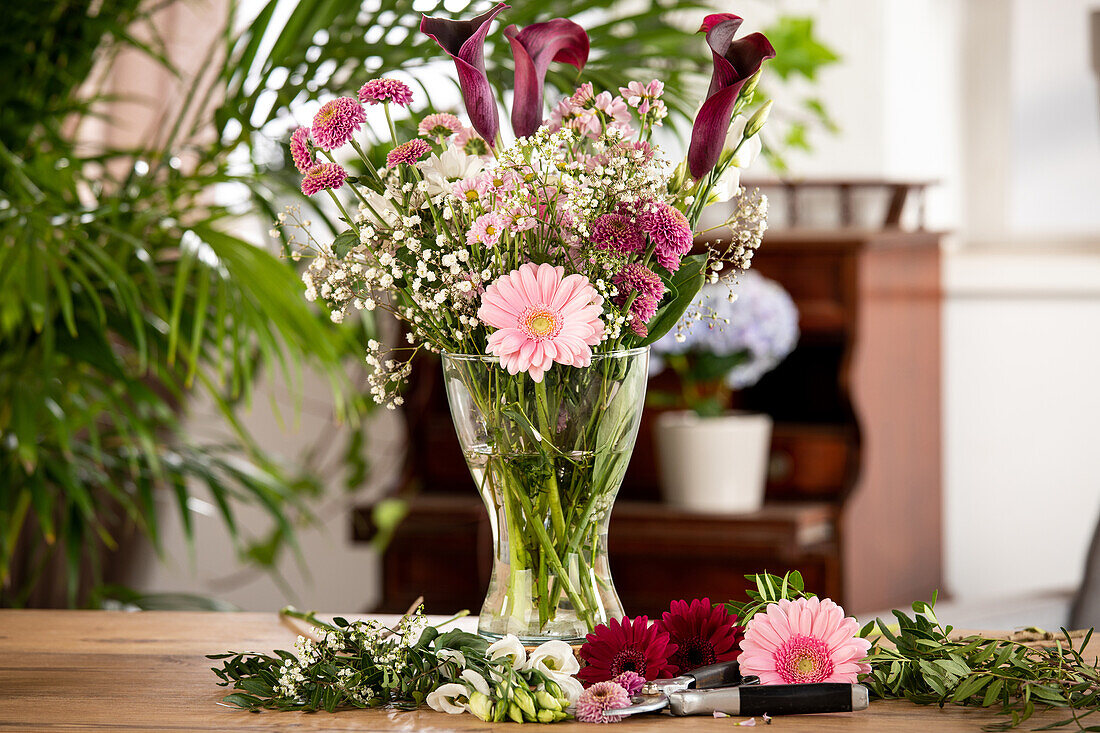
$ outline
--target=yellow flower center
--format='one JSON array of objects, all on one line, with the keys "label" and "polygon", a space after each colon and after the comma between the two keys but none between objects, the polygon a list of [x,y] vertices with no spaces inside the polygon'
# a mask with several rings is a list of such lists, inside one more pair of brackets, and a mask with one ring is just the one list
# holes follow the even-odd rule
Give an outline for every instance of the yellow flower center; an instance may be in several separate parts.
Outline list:
[{"label": "yellow flower center", "polygon": [[530,338],[540,341],[554,337],[560,332],[562,324],[560,315],[541,304],[527,308],[520,318],[520,329]]}]

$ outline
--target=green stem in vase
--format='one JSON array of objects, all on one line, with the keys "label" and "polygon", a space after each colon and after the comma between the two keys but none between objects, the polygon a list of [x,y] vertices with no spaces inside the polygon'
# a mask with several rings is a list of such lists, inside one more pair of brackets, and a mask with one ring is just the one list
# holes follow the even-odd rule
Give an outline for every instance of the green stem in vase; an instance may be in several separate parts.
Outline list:
[{"label": "green stem in vase", "polygon": [[[563,540],[565,536],[565,525],[557,480],[556,469],[553,459],[549,451],[543,448],[543,452],[551,469],[547,481],[548,498],[554,537]],[[535,389],[537,418],[542,437],[540,444],[548,444],[553,435],[550,429],[550,419],[544,382],[535,382]]]}]

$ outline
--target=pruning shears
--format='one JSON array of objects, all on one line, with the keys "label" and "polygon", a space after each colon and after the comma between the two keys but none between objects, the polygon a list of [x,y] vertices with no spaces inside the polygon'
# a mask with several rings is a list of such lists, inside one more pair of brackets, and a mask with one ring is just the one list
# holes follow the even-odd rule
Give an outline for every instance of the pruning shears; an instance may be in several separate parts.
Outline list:
[{"label": "pruning shears", "polygon": [[654,712],[666,709],[675,716],[721,713],[738,716],[781,715],[859,711],[868,708],[870,691],[863,685],[842,683],[820,683],[761,685],[756,676],[742,676],[736,661],[710,665],[671,679],[658,679],[647,682],[628,707],[606,710],[609,715],[629,715]]}]

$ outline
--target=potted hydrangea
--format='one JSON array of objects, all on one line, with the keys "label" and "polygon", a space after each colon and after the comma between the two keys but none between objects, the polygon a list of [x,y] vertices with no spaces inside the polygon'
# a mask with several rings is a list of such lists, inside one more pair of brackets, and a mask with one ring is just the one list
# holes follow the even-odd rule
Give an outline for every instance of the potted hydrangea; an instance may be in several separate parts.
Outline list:
[{"label": "potted hydrangea", "polygon": [[663,412],[656,421],[656,443],[662,486],[667,503],[690,510],[713,512],[751,512],[762,506],[772,423],[768,415],[728,409],[733,391],[754,385],[793,350],[798,338],[798,312],[791,298],[779,284],[752,271],[741,273],[736,281],[707,285],[701,290],[680,327],[653,344],[651,375],[670,368],[678,376],[680,395],[654,394],[655,401],[682,406],[687,410]]}]

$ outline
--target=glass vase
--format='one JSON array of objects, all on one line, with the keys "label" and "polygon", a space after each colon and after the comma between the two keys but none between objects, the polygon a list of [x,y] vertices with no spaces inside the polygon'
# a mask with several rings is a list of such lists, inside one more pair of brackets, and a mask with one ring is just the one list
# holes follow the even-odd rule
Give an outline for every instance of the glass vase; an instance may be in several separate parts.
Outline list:
[{"label": "glass vase", "polygon": [[449,405],[462,450],[489,515],[493,538],[493,566],[488,591],[479,617],[479,634],[494,638],[513,633],[526,643],[535,644],[554,638],[577,643],[598,624],[624,615],[609,570],[606,535],[612,506],[627,467],[639,427],[648,373],[648,348],[640,348],[593,355],[591,366],[580,368],[556,364],[537,383],[525,372],[510,376],[494,356],[443,354],[442,362]]}]

